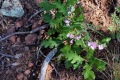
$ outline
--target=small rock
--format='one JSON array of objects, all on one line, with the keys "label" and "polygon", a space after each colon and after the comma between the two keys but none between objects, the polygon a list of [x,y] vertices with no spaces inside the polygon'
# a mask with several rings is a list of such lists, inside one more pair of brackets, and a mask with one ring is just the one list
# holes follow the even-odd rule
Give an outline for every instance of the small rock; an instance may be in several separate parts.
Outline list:
[{"label": "small rock", "polygon": [[24,72],[26,75],[29,75],[31,71],[29,69]]},{"label": "small rock", "polygon": [[23,73],[19,73],[18,75],[17,73],[17,78],[18,80],[22,80],[24,76]]},{"label": "small rock", "polygon": [[15,27],[18,28],[22,27],[23,25],[23,21],[18,21],[15,23]]},{"label": "small rock", "polygon": [[23,7],[22,6],[19,1],[20,0],[5,0],[2,5],[1,10],[0,10],[3,15],[11,17],[22,17],[24,13]]},{"label": "small rock", "polygon": [[20,37],[17,37],[17,38],[16,42],[21,43],[21,41]]},{"label": "small rock", "polygon": [[18,59],[23,55],[21,54],[16,54],[15,57],[17,59]]},{"label": "small rock", "polygon": [[16,41],[16,36],[14,35],[10,37],[9,36],[9,40],[13,43],[17,42]]},{"label": "small rock", "polygon": [[6,58],[7,61],[10,62],[10,58]]},{"label": "small rock", "polygon": [[27,46],[23,49],[25,49],[25,51],[29,51],[29,47]]},{"label": "small rock", "polygon": [[13,66],[17,66],[21,64],[18,62],[13,63],[11,65]]},{"label": "small rock", "polygon": [[31,61],[28,65],[28,67],[32,67],[33,65],[33,63]]},{"label": "small rock", "polygon": [[34,10],[33,9],[33,8],[30,3],[26,2],[25,3],[25,8],[29,10],[30,11]]},{"label": "small rock", "polygon": [[39,26],[38,23],[35,23],[32,25],[32,29],[34,29],[38,27]]},{"label": "small rock", "polygon": [[37,34],[30,34],[26,36],[25,39],[25,43],[28,45],[33,45],[35,42],[37,38]]},{"label": "small rock", "polygon": [[11,34],[11,33],[15,32],[15,28],[14,25],[10,25],[10,27],[7,31],[7,34]]}]

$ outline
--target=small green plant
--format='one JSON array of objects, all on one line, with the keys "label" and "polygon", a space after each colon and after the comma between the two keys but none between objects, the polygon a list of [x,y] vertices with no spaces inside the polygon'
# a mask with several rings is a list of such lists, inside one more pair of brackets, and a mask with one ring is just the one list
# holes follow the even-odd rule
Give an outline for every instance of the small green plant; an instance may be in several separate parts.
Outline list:
[{"label": "small green plant", "polygon": [[94,41],[93,42],[90,36],[89,37],[88,27],[84,21],[84,17],[83,15],[82,8],[81,7],[76,5],[77,1],[78,0],[53,0],[52,2],[46,1],[48,0],[43,0],[42,4],[41,2],[40,4],[40,8],[44,11],[42,15],[43,19],[45,23],[49,23],[50,27],[50,28],[47,33],[47,39],[45,39],[42,43],[42,45],[46,48],[52,48],[57,47],[59,55],[62,55],[62,59],[64,59],[66,68],[68,68],[72,67],[75,69],[79,68],[79,66],[83,66],[83,70],[82,74],[83,74],[85,80],[91,80],[95,79],[95,75],[93,71],[93,69],[103,71],[105,68],[106,63],[103,61],[99,59],[94,56],[94,52],[96,49],[100,50],[104,49],[106,45],[110,40],[110,38],[105,38],[99,42],[98,40]]},{"label": "small green plant", "polygon": [[119,42],[120,40],[120,8],[118,7],[116,7],[114,13],[111,14],[112,21],[112,25],[107,28],[110,30],[112,38],[115,39],[116,38]]},{"label": "small green plant", "polygon": [[[108,30],[109,29],[110,30],[112,38],[115,39],[116,38],[120,43],[120,7],[116,7],[114,13],[111,14],[112,22],[112,26],[109,26]],[[111,52],[111,53],[113,57],[112,59],[113,63],[112,61],[113,64],[109,67],[113,68],[113,73],[112,78],[113,76],[114,80],[120,80],[120,71],[119,73],[120,69],[119,63],[120,65],[119,58],[120,60],[119,52],[120,54],[119,49],[120,49],[118,45],[116,48],[115,46]]]}]

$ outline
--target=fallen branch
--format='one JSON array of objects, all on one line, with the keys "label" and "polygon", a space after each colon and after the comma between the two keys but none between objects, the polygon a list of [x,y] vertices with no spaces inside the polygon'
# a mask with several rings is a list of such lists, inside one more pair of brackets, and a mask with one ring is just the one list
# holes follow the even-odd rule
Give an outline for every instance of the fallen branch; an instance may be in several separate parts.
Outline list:
[{"label": "fallen branch", "polygon": [[[51,65],[55,71],[58,76],[60,77],[60,75],[56,69],[53,63],[51,61],[50,63]],[[40,46],[39,51],[40,52],[42,56],[46,58],[46,54],[45,56],[44,54],[41,50],[42,46]]]},{"label": "fallen branch", "polygon": [[24,32],[16,32],[6,36],[0,39],[0,42],[14,35],[21,34],[30,34],[38,31],[46,28],[47,26],[48,28],[48,24],[41,26],[30,31]]},{"label": "fallen branch", "polygon": [[57,51],[57,48],[55,48],[50,52],[49,53],[46,57],[41,68],[40,75],[40,76],[39,80],[44,80],[46,71],[47,69],[48,64],[51,60],[53,56],[54,56]]}]

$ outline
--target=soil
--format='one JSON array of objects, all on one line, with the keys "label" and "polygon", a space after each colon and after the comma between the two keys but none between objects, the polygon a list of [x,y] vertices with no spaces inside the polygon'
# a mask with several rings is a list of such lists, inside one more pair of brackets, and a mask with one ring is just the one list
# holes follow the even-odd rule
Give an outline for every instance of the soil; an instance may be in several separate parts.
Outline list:
[{"label": "soil", "polygon": [[[28,34],[20,35],[21,34],[11,36],[11,37],[1,42],[0,43],[0,80],[39,80],[40,69],[44,58],[42,55],[37,53],[41,41],[45,36],[44,34],[45,30],[41,30],[43,31],[38,31],[32,34]],[[39,11],[38,3],[42,1],[40,0],[20,0],[21,3],[24,9],[25,13],[22,18],[14,18],[5,16],[1,16],[0,19],[0,38],[4,37],[9,34],[16,32],[23,32],[30,31],[44,24],[44,23],[41,19],[41,15],[40,13],[31,19],[29,18],[38,11]],[[114,10],[115,6],[119,6],[120,1],[118,0],[118,3],[114,1],[117,1],[115,0],[98,0],[99,1],[97,2],[93,2],[97,0],[80,0],[81,5],[83,9],[85,17],[85,21],[89,23],[93,23],[96,26],[100,26],[99,30],[106,31],[107,31],[107,27],[110,25],[112,25],[111,22],[110,14],[114,12]],[[82,75],[81,73],[82,69],[80,68],[77,70],[70,69],[66,69],[64,65],[64,61],[59,64],[56,63],[55,60],[52,60],[47,69],[45,80],[84,80]],[[96,80],[114,80],[108,75],[112,75],[111,69],[113,68],[111,67],[109,65],[105,71],[106,72],[96,72]],[[106,54],[108,57],[108,59],[111,59],[112,55],[108,54],[109,53],[105,50],[101,52],[97,52],[96,56],[102,59],[102,58],[106,58]],[[115,40],[109,45],[111,50],[115,46],[110,46],[114,44],[115,44],[119,46],[119,43]],[[41,50],[45,53],[45,56],[50,50],[48,49],[46,50],[45,49]],[[0,2],[0,6],[1,8],[1,4],[3,1]],[[2,54],[6,54],[7,55],[2,55]],[[111,60],[111,64],[112,66],[112,62]]]}]

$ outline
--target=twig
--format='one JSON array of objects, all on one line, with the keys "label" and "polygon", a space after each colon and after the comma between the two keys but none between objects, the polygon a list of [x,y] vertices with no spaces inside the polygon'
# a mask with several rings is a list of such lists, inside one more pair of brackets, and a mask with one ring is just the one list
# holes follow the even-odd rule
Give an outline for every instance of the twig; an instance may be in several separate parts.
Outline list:
[{"label": "twig", "polygon": [[32,15],[31,16],[28,20],[29,21],[38,14],[42,12],[44,10],[40,10],[38,11]]},{"label": "twig", "polygon": [[16,58],[13,56],[8,54],[2,53],[0,51],[0,55],[3,57],[5,57]]},{"label": "twig", "polygon": [[44,58],[46,58],[46,54],[45,56],[44,53],[41,51],[42,45],[40,45],[39,50],[39,51]]},{"label": "twig", "polygon": [[27,28],[33,25],[34,24],[30,24],[26,26],[24,27]]},{"label": "twig", "polygon": [[50,52],[49,53],[46,57],[41,68],[40,75],[40,76],[39,80],[44,80],[46,71],[48,64],[57,51],[57,48],[55,48]]},{"label": "twig", "polygon": [[59,76],[60,79],[60,74],[59,73],[55,67],[53,63],[51,63],[51,65],[55,71],[57,73],[55,74]]},{"label": "twig", "polygon": [[38,31],[46,28],[47,27],[48,27],[47,23],[46,25],[41,26],[30,31],[24,32],[16,32],[6,36],[0,39],[0,42],[14,35],[21,34],[30,34]]}]

